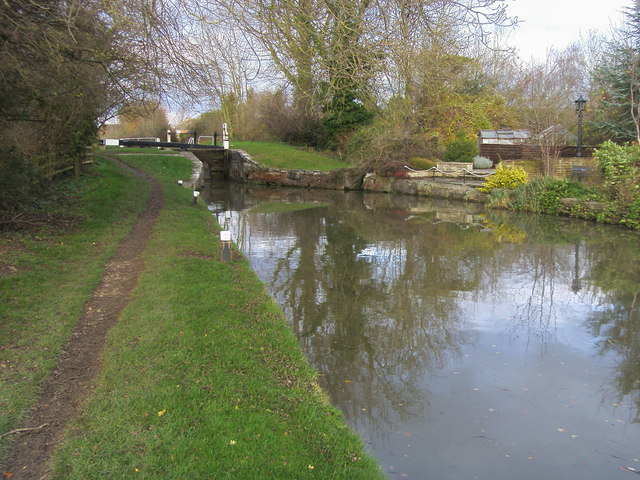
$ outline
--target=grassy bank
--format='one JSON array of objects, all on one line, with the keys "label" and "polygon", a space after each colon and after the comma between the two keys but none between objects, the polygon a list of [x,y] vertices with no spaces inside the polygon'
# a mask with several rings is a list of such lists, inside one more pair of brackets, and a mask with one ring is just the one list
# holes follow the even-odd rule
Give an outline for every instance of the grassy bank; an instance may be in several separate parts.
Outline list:
[{"label": "grassy bank", "polygon": [[[0,434],[21,426],[25,413],[36,400],[42,380],[49,375],[56,362],[62,344],[66,342],[75,323],[80,316],[85,302],[97,285],[105,263],[113,254],[120,241],[128,234],[135,219],[146,201],[149,191],[147,185],[132,174],[100,161],[92,169],[92,175],[77,179],[61,180],[38,202],[16,219],[17,229],[4,228],[0,235]],[[10,438],[5,436],[0,442],[0,460]]]},{"label": "grassy bank", "polygon": [[349,165],[332,156],[324,155],[309,149],[298,148],[280,143],[266,142],[234,141],[231,148],[243,150],[250,154],[253,159],[265,166],[273,168],[299,169],[312,170],[322,170],[324,171],[341,168],[348,167]]},{"label": "grassy bank", "polygon": [[[341,415],[328,403],[280,311],[242,257],[227,264],[220,262],[220,245],[212,217],[204,206],[191,208],[191,192],[176,185],[174,180],[189,175],[190,162],[180,157],[157,155],[125,158],[128,163],[158,176],[164,185],[165,204],[145,255],[146,269],[127,309],[111,332],[103,359],[104,368],[91,396],[55,458],[55,479],[120,478],[239,478],[263,479],[311,478],[382,478],[376,463],[364,453],[361,440],[344,425]],[[54,284],[40,290],[34,305],[59,294]],[[68,268],[73,271],[84,269],[84,257]],[[79,317],[79,307],[67,315]],[[25,332],[14,331],[12,337],[21,337]],[[82,291],[88,296],[91,286]],[[16,377],[15,384],[25,383]]]}]

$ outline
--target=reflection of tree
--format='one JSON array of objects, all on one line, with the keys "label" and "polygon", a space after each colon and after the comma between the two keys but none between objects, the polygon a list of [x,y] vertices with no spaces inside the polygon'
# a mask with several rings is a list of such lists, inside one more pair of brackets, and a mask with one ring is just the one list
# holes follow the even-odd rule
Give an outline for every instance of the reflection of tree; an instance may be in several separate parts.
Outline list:
[{"label": "reflection of tree", "polygon": [[[590,277],[593,284],[599,286],[605,293],[607,307],[592,314],[588,321],[593,335],[602,339],[598,345],[602,355],[612,352],[617,353],[621,360],[612,383],[620,399],[628,395],[635,405],[635,422],[640,422],[640,267],[640,243],[635,235],[628,238],[605,238],[594,250],[592,254],[596,259],[590,271]],[[606,257],[595,252],[608,251]]]},{"label": "reflection of tree", "polygon": [[[477,231],[464,231],[451,224],[425,224],[407,234],[404,209],[393,209],[382,213],[365,210],[361,207],[348,210],[337,208],[308,210],[282,215],[252,215],[251,229],[273,231],[280,240],[274,240],[273,245],[280,250],[269,274],[269,288],[290,318],[292,325],[311,361],[319,371],[325,386],[335,402],[354,423],[364,414],[370,423],[393,424],[395,415],[405,419],[420,412],[427,400],[420,381],[425,371],[444,367],[464,342],[461,327],[463,321],[458,303],[461,293],[472,291],[480,280],[482,267],[481,252],[490,252]],[[248,240],[253,234],[244,234]]]},{"label": "reflection of tree", "polygon": [[526,261],[520,261],[521,269],[520,274],[528,277],[529,281],[526,285],[527,293],[523,292],[524,302],[519,302],[516,308],[519,325],[524,326],[530,336],[537,336],[543,343],[554,333],[557,316],[555,298],[556,283],[561,283],[561,272],[566,271],[566,253],[553,246],[539,246],[535,255],[527,256]]},{"label": "reflection of tree", "polygon": [[315,366],[334,402],[355,425],[361,421],[382,427],[420,415],[430,396],[424,385],[424,373],[446,367],[465,343],[467,301],[504,307],[509,317],[504,326],[515,334],[539,339],[542,346],[554,336],[557,315],[561,319],[573,301],[585,306],[601,303],[602,307],[588,319],[593,333],[606,339],[599,345],[603,353],[613,352],[621,358],[614,386],[621,396],[633,395],[640,410],[639,327],[640,243],[635,235],[626,240],[599,226],[564,220],[490,212],[487,216],[494,230],[463,228],[458,223],[432,223],[436,215],[410,197],[375,196],[375,208],[364,208],[359,196],[316,192],[267,190],[259,195],[269,202],[278,194],[288,201],[321,201],[331,206],[283,214],[250,214],[250,222],[234,219],[244,246],[259,253],[255,267],[289,318],[311,363]]},{"label": "reflection of tree", "polygon": [[596,312],[590,317],[589,322],[593,334],[603,338],[598,344],[599,350],[603,355],[612,352],[617,353],[621,359],[614,378],[612,384],[620,400],[628,395],[635,406],[635,416],[634,421],[640,423],[640,292],[636,292],[634,296],[617,296],[616,302],[611,304],[608,310]]},{"label": "reflection of tree", "polygon": [[591,296],[589,303],[600,304],[600,309],[591,313],[587,321],[593,337],[600,338],[598,345],[601,355],[615,353],[620,360],[612,384],[615,398],[630,397],[635,405],[635,421],[640,421],[640,267],[640,244],[636,233],[582,222],[531,215],[524,216],[508,214],[503,212],[492,212],[488,215],[495,221],[510,222],[536,240],[537,254],[529,256],[528,262],[534,262],[527,268],[534,280],[531,286],[531,294],[521,317],[529,321],[536,320],[535,328],[552,326],[545,319],[550,319],[554,308],[553,290],[567,280],[560,277],[563,272],[571,272],[570,288],[574,295]]},{"label": "reflection of tree", "polygon": [[[518,335],[526,331],[528,340],[535,337],[545,345],[555,334],[558,310],[564,303],[555,301],[558,291],[563,291],[567,281],[567,273],[579,267],[575,253],[569,244],[564,245],[568,239],[574,240],[580,237],[570,233],[571,228],[560,221],[550,222],[548,217],[532,215],[517,215],[492,211],[487,214],[489,219],[488,223],[497,241],[521,245],[516,248],[512,247],[502,249],[486,267],[490,277],[482,284],[484,289],[496,289],[495,295],[503,295],[505,291],[513,291],[514,321],[510,327],[514,335]],[[498,284],[492,279],[509,278],[510,285]]]}]

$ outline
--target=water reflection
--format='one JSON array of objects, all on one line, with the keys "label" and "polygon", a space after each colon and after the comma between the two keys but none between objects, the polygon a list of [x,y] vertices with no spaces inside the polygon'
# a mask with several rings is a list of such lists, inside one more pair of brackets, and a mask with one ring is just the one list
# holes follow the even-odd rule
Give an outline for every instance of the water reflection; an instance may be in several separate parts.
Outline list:
[{"label": "water reflection", "polygon": [[266,189],[226,186],[210,193],[213,211],[234,210],[230,228],[238,245],[283,308],[310,361],[320,373],[325,388],[352,425],[360,431],[387,471],[413,478],[562,478],[615,478],[629,474],[620,467],[638,467],[640,391],[639,274],[640,244],[638,235],[580,222],[484,211],[478,206],[420,200],[407,196]]}]

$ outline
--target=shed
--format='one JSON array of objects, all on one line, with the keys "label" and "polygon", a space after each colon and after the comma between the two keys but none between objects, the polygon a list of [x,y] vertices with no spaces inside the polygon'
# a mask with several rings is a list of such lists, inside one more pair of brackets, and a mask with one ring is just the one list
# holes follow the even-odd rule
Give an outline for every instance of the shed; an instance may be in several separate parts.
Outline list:
[{"label": "shed", "polygon": [[478,136],[478,141],[480,145],[485,144],[504,144],[509,145],[520,144],[524,144],[529,142],[531,138],[529,131],[525,130],[503,129],[498,130],[481,130]]}]

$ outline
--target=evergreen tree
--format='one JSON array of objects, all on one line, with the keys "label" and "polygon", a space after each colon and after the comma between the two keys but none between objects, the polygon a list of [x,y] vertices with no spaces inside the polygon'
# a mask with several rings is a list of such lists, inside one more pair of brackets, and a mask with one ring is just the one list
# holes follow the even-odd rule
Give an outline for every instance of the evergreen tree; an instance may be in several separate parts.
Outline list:
[{"label": "evergreen tree", "polygon": [[619,142],[640,141],[640,0],[634,0],[632,6],[624,9],[625,22],[624,26],[616,32],[616,36],[611,42],[601,62],[594,71],[594,103],[596,104],[595,119],[591,126],[602,131],[605,136]]}]

